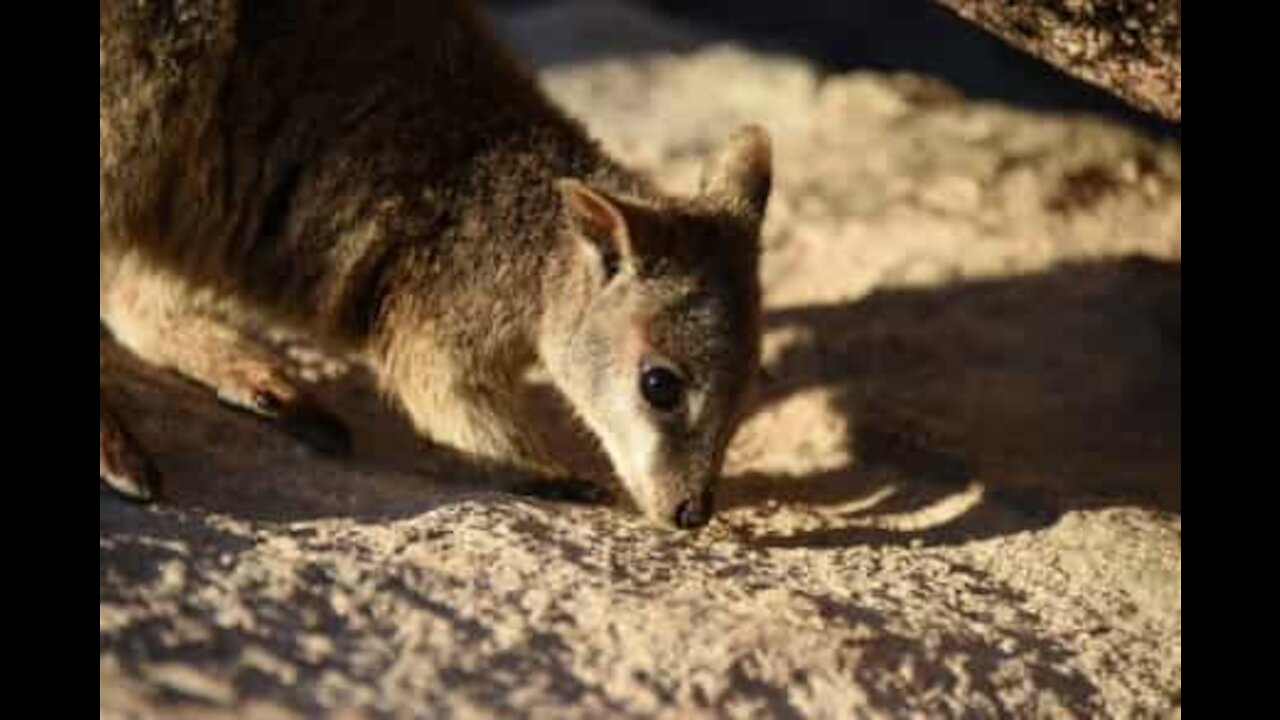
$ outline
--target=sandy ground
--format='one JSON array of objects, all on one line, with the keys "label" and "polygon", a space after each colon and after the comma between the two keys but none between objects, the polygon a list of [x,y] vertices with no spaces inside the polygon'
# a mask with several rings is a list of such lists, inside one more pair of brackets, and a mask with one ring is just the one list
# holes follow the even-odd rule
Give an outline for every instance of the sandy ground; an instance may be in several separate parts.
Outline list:
[{"label": "sandy ground", "polygon": [[773,380],[731,449],[721,516],[694,536],[654,530],[625,508],[568,506],[509,496],[472,480],[465,466],[415,442],[358,377],[297,348],[300,365],[356,430],[357,456],[342,462],[317,457],[255,420],[232,412],[184,382],[143,370],[123,356],[120,394],[136,430],[168,474],[170,501],[156,508],[100,498],[100,703],[102,718],[662,717],[1181,716],[1180,150],[1099,120],[1045,116],[966,100],[939,83],[901,75],[820,75],[804,62],[712,46],[690,54],[561,66],[544,74],[548,87],[615,151],[680,188],[691,188],[701,159],[740,122],[763,122],[776,138],[776,189],[765,231],[766,363]]}]

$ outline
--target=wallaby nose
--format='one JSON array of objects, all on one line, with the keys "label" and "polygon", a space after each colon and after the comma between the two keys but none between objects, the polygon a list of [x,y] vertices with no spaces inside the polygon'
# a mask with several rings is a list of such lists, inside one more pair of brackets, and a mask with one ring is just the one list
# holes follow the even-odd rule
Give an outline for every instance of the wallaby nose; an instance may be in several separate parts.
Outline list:
[{"label": "wallaby nose", "polygon": [[711,492],[707,490],[680,503],[676,510],[675,523],[680,529],[689,530],[705,526],[710,520],[713,512],[714,500]]}]

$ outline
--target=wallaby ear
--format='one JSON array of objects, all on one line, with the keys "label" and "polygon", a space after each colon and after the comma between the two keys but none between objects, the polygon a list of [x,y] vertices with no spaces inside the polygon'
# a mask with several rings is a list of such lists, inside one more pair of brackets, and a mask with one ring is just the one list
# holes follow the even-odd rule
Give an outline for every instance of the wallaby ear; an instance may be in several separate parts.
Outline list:
[{"label": "wallaby ear", "polygon": [[600,258],[606,279],[612,278],[618,271],[622,263],[630,259],[631,247],[628,227],[619,203],[602,190],[596,189],[579,180],[572,178],[563,178],[556,181],[569,222],[573,230],[595,250]]},{"label": "wallaby ear", "polygon": [[770,139],[766,131],[758,125],[748,125],[740,129],[731,136],[718,154],[706,164],[702,177],[701,189],[703,194],[716,200],[745,211],[757,221],[763,218],[771,187],[772,169],[772,155]]}]

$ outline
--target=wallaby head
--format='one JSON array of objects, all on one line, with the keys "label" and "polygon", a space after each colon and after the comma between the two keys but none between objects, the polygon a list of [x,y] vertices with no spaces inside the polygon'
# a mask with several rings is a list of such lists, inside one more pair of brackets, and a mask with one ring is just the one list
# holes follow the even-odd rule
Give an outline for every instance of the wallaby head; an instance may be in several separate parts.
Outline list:
[{"label": "wallaby head", "polygon": [[558,182],[564,218],[558,263],[553,263],[545,279],[547,303],[540,352],[555,382],[600,440],[631,497],[648,517],[664,525],[688,528],[704,525],[713,514],[714,496],[726,448],[742,416],[758,373],[761,305],[758,269],[759,233],[771,184],[771,152],[765,131],[751,125],[735,134],[705,169],[700,193],[693,198],[655,200],[621,196],[573,178]]}]

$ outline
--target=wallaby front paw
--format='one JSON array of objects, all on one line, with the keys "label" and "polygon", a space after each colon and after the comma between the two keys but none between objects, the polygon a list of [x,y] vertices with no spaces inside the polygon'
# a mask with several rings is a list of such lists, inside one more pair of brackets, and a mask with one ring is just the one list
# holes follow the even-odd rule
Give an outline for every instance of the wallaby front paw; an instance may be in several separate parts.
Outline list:
[{"label": "wallaby front paw", "polygon": [[288,434],[315,450],[324,454],[339,457],[349,455],[352,449],[350,431],[342,420],[327,410],[278,372],[261,367],[250,367],[240,371],[229,373],[227,381],[217,387],[219,399],[227,405],[248,411],[272,421]]}]

